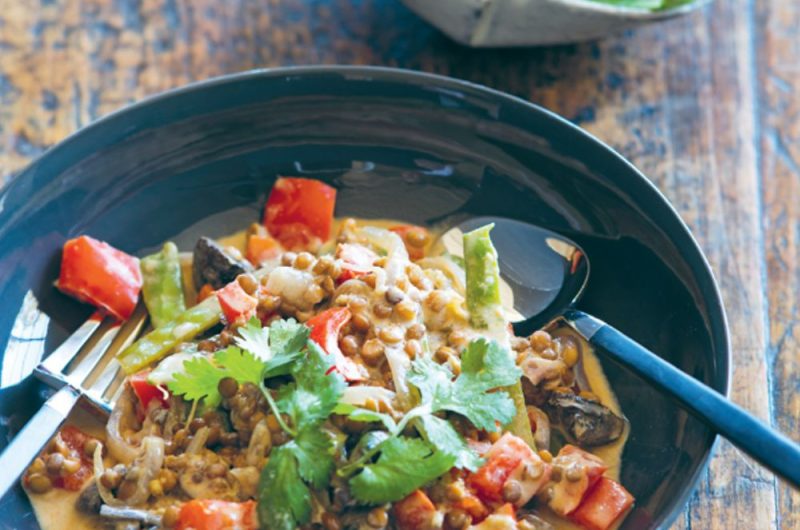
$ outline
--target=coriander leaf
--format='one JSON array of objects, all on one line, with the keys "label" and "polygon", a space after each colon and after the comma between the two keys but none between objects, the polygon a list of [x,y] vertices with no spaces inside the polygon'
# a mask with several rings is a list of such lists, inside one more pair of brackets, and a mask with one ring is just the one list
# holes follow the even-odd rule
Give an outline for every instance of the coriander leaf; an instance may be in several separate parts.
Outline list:
[{"label": "coriander leaf", "polygon": [[197,357],[183,362],[183,370],[175,373],[172,380],[166,385],[174,395],[181,395],[187,400],[191,401],[204,399],[205,404],[211,407],[215,407],[220,403],[221,399],[218,389],[219,382],[224,376],[223,372],[204,357]]},{"label": "coriander leaf", "polygon": [[260,320],[256,317],[252,317],[246,324],[238,329],[238,336],[234,339],[237,346],[253,355],[262,361],[269,361],[273,356],[269,341],[270,337],[270,328],[262,328]]},{"label": "coriander leaf", "polygon": [[283,386],[278,392],[278,406],[281,411],[289,414],[296,429],[301,430],[306,426],[316,422],[323,421],[333,412],[346,385],[340,375],[332,370],[332,360],[313,341],[307,341],[307,351],[305,359],[301,362],[296,364],[293,370],[293,375],[295,382]]},{"label": "coriander leaf", "polygon": [[309,330],[305,325],[298,323],[292,319],[274,321],[269,328],[269,334],[270,346],[273,356],[268,362],[265,378],[290,374],[292,366],[303,356],[301,352],[308,340]]},{"label": "coriander leaf", "polygon": [[236,380],[240,384],[249,382],[259,386],[263,380],[263,373],[265,369],[265,363],[248,350],[248,352],[236,347],[230,347],[217,351],[214,355],[214,359],[217,364],[222,367],[224,373],[223,377],[230,377]]},{"label": "coriander leaf", "polygon": [[293,530],[300,526],[309,522],[311,515],[311,496],[308,488],[302,480],[299,474],[297,461],[289,444],[272,449],[267,465],[262,469],[259,485],[259,491],[257,507],[258,518],[262,526],[271,530]]},{"label": "coriander leaf", "polygon": [[304,429],[299,432],[296,438],[287,444],[291,449],[297,460],[300,476],[314,488],[320,490],[327,487],[334,465],[333,452],[334,448],[331,436],[318,427],[312,426]]},{"label": "coriander leaf", "polygon": [[332,413],[342,415],[353,421],[366,423],[375,422],[383,423],[387,430],[392,431],[396,430],[396,424],[393,418],[388,414],[376,412],[371,410],[360,408],[350,404],[342,403],[338,403]]},{"label": "coriander leaf", "polygon": [[418,418],[416,425],[425,439],[439,451],[451,455],[456,458],[454,467],[475,471],[482,465],[482,459],[470,448],[462,437],[453,427],[449,421],[432,415],[425,415]]},{"label": "coriander leaf", "polygon": [[427,442],[417,438],[396,437],[388,439],[381,447],[380,456],[375,463],[366,465],[362,471],[350,480],[349,484],[353,495],[360,503],[379,504],[400,500],[416,489],[435,479],[451,469],[455,461],[455,456],[433,450]]},{"label": "coriander leaf", "polygon": [[295,321],[294,319],[288,319],[284,320],[277,320],[272,323],[269,328],[269,341],[270,347],[274,355],[289,354],[301,351],[305,347],[310,331],[308,327]]},{"label": "coriander leaf", "polygon": [[516,410],[513,400],[504,391],[490,392],[488,391],[517,383],[522,373],[516,366],[507,351],[494,341],[488,341],[481,338],[471,342],[461,355],[461,374],[453,382],[450,370],[427,359],[419,359],[412,364],[409,380],[420,391],[423,404],[428,404],[433,412],[448,410],[465,416],[478,428],[490,431],[496,430],[496,420],[505,425],[514,417]]}]

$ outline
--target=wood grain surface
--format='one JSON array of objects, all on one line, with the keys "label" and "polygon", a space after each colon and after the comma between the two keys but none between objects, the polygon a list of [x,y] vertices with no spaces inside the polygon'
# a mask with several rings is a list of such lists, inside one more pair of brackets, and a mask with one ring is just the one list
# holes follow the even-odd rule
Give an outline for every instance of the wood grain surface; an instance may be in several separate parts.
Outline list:
[{"label": "wood grain surface", "polygon": [[[560,113],[614,146],[646,173],[674,203],[701,243],[721,284],[731,326],[734,355],[733,399],[796,439],[800,439],[800,268],[798,262],[800,239],[800,3],[790,0],[719,0],[701,12],[594,43],[538,49],[474,51],[453,44],[393,0],[0,0],[0,183],[9,180],[27,162],[76,129],[109,112],[148,95],[195,80],[258,67],[322,63],[391,65],[442,73],[482,83],[520,96]],[[764,471],[725,442],[675,529],[800,529],[800,495]]]}]

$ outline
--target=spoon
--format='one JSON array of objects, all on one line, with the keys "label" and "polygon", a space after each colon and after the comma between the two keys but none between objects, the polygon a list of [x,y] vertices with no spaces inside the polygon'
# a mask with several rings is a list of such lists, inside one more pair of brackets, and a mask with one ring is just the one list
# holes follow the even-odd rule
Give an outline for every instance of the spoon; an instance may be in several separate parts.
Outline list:
[{"label": "spoon", "polygon": [[588,282],[590,270],[588,257],[576,243],[556,233],[522,222],[497,217],[480,217],[470,219],[447,231],[439,240],[449,252],[460,255],[462,234],[493,222],[492,241],[498,253],[501,276],[513,295],[516,315],[514,330],[519,335],[526,335],[559,317],[604,355],[632,371],[659,390],[677,400],[682,407],[764,466],[800,489],[800,446],[767,425],[716,391],[683,372],[603,321],[574,308]]}]

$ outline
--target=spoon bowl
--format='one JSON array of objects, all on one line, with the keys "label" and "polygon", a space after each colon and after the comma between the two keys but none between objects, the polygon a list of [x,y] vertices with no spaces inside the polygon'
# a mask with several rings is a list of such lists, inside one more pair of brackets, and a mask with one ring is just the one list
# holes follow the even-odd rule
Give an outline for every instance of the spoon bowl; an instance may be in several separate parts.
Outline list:
[{"label": "spoon bowl", "polygon": [[563,236],[527,223],[496,217],[476,217],[463,222],[442,236],[445,246],[459,235],[488,224],[493,224],[492,241],[498,253],[501,277],[511,290],[514,309],[522,318],[513,324],[516,335],[526,335],[557,318],[561,318],[600,353],[630,370],[661,391],[674,398],[687,410],[746,453],[796,488],[800,488],[800,445],[774,430],[714,390],[678,369],[608,324],[573,307],[579,299],[588,283],[590,269],[589,258],[577,244]]}]

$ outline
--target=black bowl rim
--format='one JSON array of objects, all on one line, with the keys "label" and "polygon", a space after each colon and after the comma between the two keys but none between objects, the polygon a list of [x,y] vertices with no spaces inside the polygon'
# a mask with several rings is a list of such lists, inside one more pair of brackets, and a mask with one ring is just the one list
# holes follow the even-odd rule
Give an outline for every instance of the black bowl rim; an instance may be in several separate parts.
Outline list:
[{"label": "black bowl rim", "polygon": [[[120,118],[143,110],[159,101],[180,97],[185,94],[202,91],[215,86],[257,79],[338,74],[346,78],[351,77],[360,81],[375,80],[386,82],[425,85],[448,90],[459,90],[492,97],[505,104],[516,107],[521,111],[545,118],[556,127],[566,128],[582,140],[598,147],[630,173],[640,184],[641,188],[627,190],[630,196],[638,202],[657,205],[673,220],[673,232],[666,234],[681,251],[695,277],[706,280],[704,300],[712,317],[716,312],[722,332],[720,336],[711,338],[724,353],[721,390],[726,397],[730,397],[730,382],[732,374],[729,325],[718,283],[706,257],[690,230],[675,208],[658,188],[637,168],[618,152],[593,135],[552,111],[516,96],[476,83],[442,75],[406,69],[379,66],[309,65],[256,69],[214,77],[194,82],[146,97],[139,101],[122,107],[77,130],[41,154],[0,189],[0,205],[12,186],[34,172],[45,161],[52,161],[56,167],[70,166],[68,151],[83,136],[105,128],[114,128]],[[720,436],[714,435],[713,441],[706,452],[703,462],[690,478],[689,485],[660,523],[660,528],[668,528],[683,510],[718,446]]]}]

